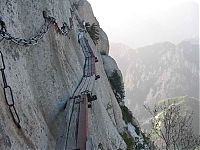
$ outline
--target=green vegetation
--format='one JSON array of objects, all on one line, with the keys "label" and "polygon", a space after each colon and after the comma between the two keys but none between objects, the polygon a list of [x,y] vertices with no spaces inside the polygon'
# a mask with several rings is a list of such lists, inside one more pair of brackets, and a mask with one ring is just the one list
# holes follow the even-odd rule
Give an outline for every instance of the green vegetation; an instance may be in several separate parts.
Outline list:
[{"label": "green vegetation", "polygon": [[89,22],[88,21],[85,25],[86,29],[93,41],[96,46],[98,43],[99,38],[99,34],[98,25],[97,26],[94,22],[91,26]]},{"label": "green vegetation", "polygon": [[[123,139],[127,145],[127,150],[138,150],[145,149],[145,148],[144,144],[138,143],[138,139],[136,137],[135,141],[128,133],[125,132],[122,134],[121,135]],[[145,144],[150,145],[150,141],[151,142],[149,138],[144,134],[143,135],[145,139],[144,143],[147,143]]]},{"label": "green vegetation", "polygon": [[151,134],[145,132],[141,132],[142,136],[143,136],[144,142],[145,143],[150,147],[154,149],[155,149],[153,144],[151,140]]},{"label": "green vegetation", "polygon": [[110,77],[108,77],[108,78],[110,82],[112,89],[118,102],[118,103],[122,102],[125,96],[124,85],[123,81],[122,80],[122,79],[118,73],[117,69],[116,71],[115,69]]},{"label": "green vegetation", "polygon": [[130,123],[131,124],[135,127],[135,132],[139,135],[141,133],[140,129],[136,123],[135,120],[136,122],[136,118],[134,117],[133,116],[131,111],[125,106],[120,106],[122,113],[123,120],[124,120],[126,124]]},{"label": "green vegetation", "polygon": [[195,150],[200,150],[200,145],[196,147]]},{"label": "green vegetation", "polygon": [[149,112],[152,116],[152,125],[151,140],[154,141],[158,141],[156,142],[156,146],[160,149],[173,150],[179,149],[184,150],[190,150],[195,149],[200,142],[200,138],[199,135],[196,135],[193,129],[192,122],[193,124],[193,117],[192,115],[193,113],[189,111],[184,108],[185,107],[184,102],[186,97],[185,96],[181,96],[181,97],[170,98],[170,99],[159,101],[159,105],[155,105],[153,109],[150,108],[146,106],[145,107]]},{"label": "green vegetation", "polygon": [[144,143],[142,144],[138,142],[139,140],[136,136],[134,140],[129,134],[125,132],[121,135],[127,145],[128,149],[129,150],[129,149],[133,150],[133,147],[136,150],[144,149],[145,148],[145,144],[150,147],[151,146],[153,146],[152,142],[150,138],[150,135],[145,133],[140,130],[140,128],[136,122],[135,123],[136,119],[133,116],[131,111],[125,106],[120,106],[122,111],[123,119],[127,125],[129,123],[131,124],[135,127],[135,131],[139,137],[141,134],[144,140]]},{"label": "green vegetation", "polygon": [[101,55],[107,55],[106,52],[102,51],[104,52],[100,52]]},{"label": "green vegetation", "polygon": [[179,96],[175,97],[166,99],[163,99],[158,102],[158,105],[162,105],[169,101],[169,102],[174,103],[180,104],[184,102],[184,101],[187,96]]},{"label": "green vegetation", "polygon": [[104,150],[103,145],[104,144],[100,143],[98,145],[98,149],[100,150]]},{"label": "green vegetation", "polygon": [[126,106],[120,106],[122,111],[123,120],[124,120],[126,124],[128,123],[132,123],[133,118],[132,113]]},{"label": "green vegetation", "polygon": [[133,138],[127,133],[125,132],[121,135],[127,145],[127,150],[133,150],[133,148],[135,147],[134,144],[133,140],[134,142]]}]

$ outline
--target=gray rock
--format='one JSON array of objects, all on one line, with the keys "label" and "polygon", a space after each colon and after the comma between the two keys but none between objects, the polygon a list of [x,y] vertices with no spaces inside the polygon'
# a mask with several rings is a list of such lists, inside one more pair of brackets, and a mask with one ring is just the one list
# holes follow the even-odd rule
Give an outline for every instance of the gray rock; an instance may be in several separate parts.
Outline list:
[{"label": "gray rock", "polygon": [[109,43],[108,38],[106,34],[103,30],[104,29],[100,28],[99,22],[97,20],[94,16],[91,5],[90,4],[90,3],[85,0],[81,0],[83,1],[82,3],[83,7],[80,7],[79,10],[80,15],[83,19],[85,22],[89,22],[91,24],[95,23],[95,24],[99,26],[98,31],[99,29],[99,37],[98,44],[96,46],[98,51],[103,54],[108,55],[109,51]]},{"label": "gray rock", "polygon": [[[14,150],[19,149],[55,149],[56,143],[63,131],[65,118],[63,109],[66,102],[72,94],[79,82],[83,74],[84,56],[77,39],[78,31],[77,21],[74,18],[74,29],[69,34],[70,39],[56,33],[53,25],[37,45],[27,47],[19,46],[11,42],[5,40],[0,43],[0,49],[3,53],[6,68],[5,71],[7,82],[12,88],[13,94],[15,101],[15,106],[21,121],[21,129],[18,129],[13,122],[7,105],[5,101],[2,86],[0,89],[0,121],[1,127],[4,133],[0,133],[6,140],[7,146]],[[94,91],[99,99],[92,104],[92,108],[89,112],[89,135],[92,139],[95,147],[100,143],[104,144],[105,149],[126,149],[126,145],[119,133],[123,130],[124,125],[123,123],[121,111],[110,86],[106,75],[100,55],[89,36],[88,39],[100,62],[96,63],[97,73],[102,77],[96,82]],[[39,30],[44,21],[42,14],[42,10],[49,10],[50,15],[56,18],[59,26],[65,21],[69,24],[70,12],[70,0],[64,0],[57,1],[47,0],[39,1],[17,0],[2,0],[0,3],[0,13],[3,17],[9,33],[16,37],[30,38]],[[106,110],[108,102],[112,105],[112,109]],[[86,7],[84,5],[80,7]],[[96,20],[94,18],[90,20]],[[2,149],[6,149],[4,146]]]}]

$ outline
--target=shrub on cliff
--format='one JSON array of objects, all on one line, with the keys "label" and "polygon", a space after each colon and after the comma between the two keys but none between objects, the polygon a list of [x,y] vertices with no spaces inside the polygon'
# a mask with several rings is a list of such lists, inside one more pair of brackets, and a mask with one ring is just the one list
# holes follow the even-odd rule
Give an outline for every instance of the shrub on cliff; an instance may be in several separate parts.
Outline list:
[{"label": "shrub on cliff", "polygon": [[94,22],[91,26],[89,22],[88,21],[85,25],[86,29],[93,41],[95,45],[98,44],[99,36],[99,32],[98,27]]},{"label": "shrub on cliff", "polygon": [[118,71],[116,70],[114,70],[111,76],[108,78],[110,82],[112,89],[118,102],[119,103],[123,102],[123,100],[125,96],[124,84],[122,80],[122,79],[118,73]]},{"label": "shrub on cliff", "polygon": [[125,132],[121,134],[122,137],[127,145],[127,150],[133,150],[134,146],[135,147],[134,143],[134,139],[127,133]]},{"label": "shrub on cliff", "polygon": [[126,124],[128,123],[132,123],[133,117],[132,112],[125,106],[120,106],[120,107],[122,111],[123,120],[124,120]]}]

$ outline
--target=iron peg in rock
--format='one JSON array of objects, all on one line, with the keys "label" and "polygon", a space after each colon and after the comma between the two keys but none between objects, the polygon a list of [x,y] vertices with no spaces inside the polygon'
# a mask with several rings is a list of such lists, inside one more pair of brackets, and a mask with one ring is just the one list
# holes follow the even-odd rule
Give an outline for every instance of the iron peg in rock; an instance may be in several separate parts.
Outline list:
[{"label": "iron peg in rock", "polygon": [[73,22],[72,18],[70,16],[69,20],[70,26],[70,30],[73,30],[74,25]]},{"label": "iron peg in rock", "polygon": [[5,70],[5,65],[3,55],[1,51],[0,50],[0,54],[1,58],[0,56],[1,60],[1,65],[0,69],[1,71]]},{"label": "iron peg in rock", "polygon": [[80,98],[82,97],[79,95],[73,97],[75,98],[73,99]]},{"label": "iron peg in rock", "polygon": [[0,31],[3,32],[7,32],[6,26],[5,22],[4,22],[2,17],[0,15],[0,24],[1,28]]},{"label": "iron peg in rock", "polygon": [[70,8],[71,17],[73,15],[74,13],[73,9]]},{"label": "iron peg in rock", "polygon": [[68,98],[70,99],[70,100],[75,98],[72,96]]},{"label": "iron peg in rock", "polygon": [[97,96],[95,95],[92,96],[91,94],[87,94],[88,100],[88,102],[91,102],[97,100]]},{"label": "iron peg in rock", "polygon": [[47,11],[44,10],[43,12],[42,10],[43,18],[46,19],[48,18],[48,14]]},{"label": "iron peg in rock", "polygon": [[93,101],[97,100],[97,96],[95,95],[93,95],[92,98]]},{"label": "iron peg in rock", "polygon": [[95,58],[95,62],[98,62],[98,58],[96,56]]},{"label": "iron peg in rock", "polygon": [[96,80],[100,78],[100,75],[96,75],[95,77],[95,81]]},{"label": "iron peg in rock", "polygon": [[91,108],[92,106],[91,102],[89,103],[88,104],[88,108]]},{"label": "iron peg in rock", "polygon": [[88,108],[91,108],[92,106],[92,101],[93,101],[97,100],[97,96],[96,95],[90,96],[92,95],[88,94],[89,95],[88,100]]}]

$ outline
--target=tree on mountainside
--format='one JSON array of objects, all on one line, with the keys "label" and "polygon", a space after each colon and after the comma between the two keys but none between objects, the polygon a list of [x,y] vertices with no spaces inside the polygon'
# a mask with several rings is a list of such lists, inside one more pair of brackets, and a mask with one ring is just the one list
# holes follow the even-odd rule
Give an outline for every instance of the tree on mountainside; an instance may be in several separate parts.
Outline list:
[{"label": "tree on mountainside", "polygon": [[99,38],[99,34],[98,25],[97,26],[94,22],[91,26],[89,22],[88,21],[85,25],[86,29],[93,41],[96,46],[98,43]]},{"label": "tree on mountainside", "polygon": [[181,105],[174,102],[172,103],[168,101],[160,105],[155,105],[153,109],[151,109],[147,106],[145,106],[146,110],[151,114],[152,118],[152,132],[151,134],[153,139],[151,139],[156,141],[155,145],[156,145],[157,149],[176,150],[192,150],[196,148],[199,145],[200,141],[200,136],[195,135],[193,131],[192,124],[192,113],[190,112],[183,112],[181,108]]},{"label": "tree on mountainside", "polygon": [[125,96],[124,84],[122,80],[122,79],[118,73],[118,71],[116,70],[114,70],[111,76],[108,78],[110,82],[112,89],[118,102],[118,103],[123,102],[123,100]]}]

